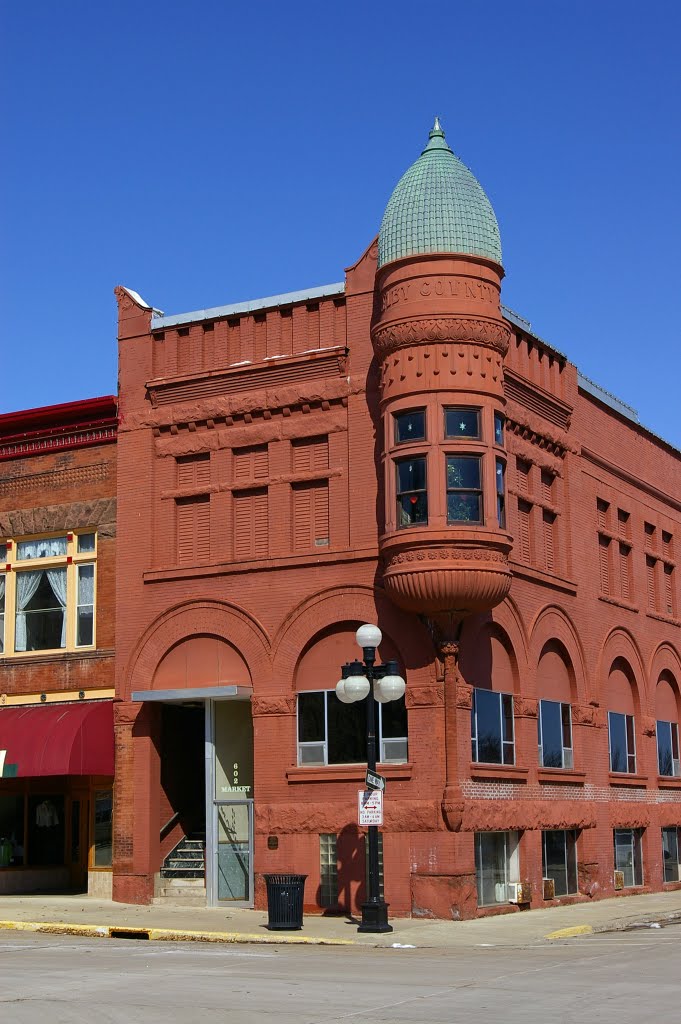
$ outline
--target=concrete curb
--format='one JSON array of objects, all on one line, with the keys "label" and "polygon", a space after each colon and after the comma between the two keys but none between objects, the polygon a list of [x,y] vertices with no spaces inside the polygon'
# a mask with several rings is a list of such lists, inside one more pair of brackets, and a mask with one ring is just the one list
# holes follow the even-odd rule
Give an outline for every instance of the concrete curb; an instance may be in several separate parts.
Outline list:
[{"label": "concrete curb", "polygon": [[654,924],[672,924],[676,922],[681,922],[681,911],[674,911],[669,913],[660,915],[645,915],[631,919],[621,919],[602,925],[579,925],[563,928],[545,935],[545,939],[552,940],[575,937],[581,935],[594,934],[615,933],[645,927]]},{"label": "concrete curb", "polygon": [[69,935],[96,938],[126,938],[137,940],[203,942],[210,943],[277,944],[350,946],[360,945],[352,940],[294,935],[280,932],[266,935],[231,932],[216,932],[173,929],[118,926],[112,925],[81,925],[57,922],[0,921],[0,930],[17,931],[59,935]]}]

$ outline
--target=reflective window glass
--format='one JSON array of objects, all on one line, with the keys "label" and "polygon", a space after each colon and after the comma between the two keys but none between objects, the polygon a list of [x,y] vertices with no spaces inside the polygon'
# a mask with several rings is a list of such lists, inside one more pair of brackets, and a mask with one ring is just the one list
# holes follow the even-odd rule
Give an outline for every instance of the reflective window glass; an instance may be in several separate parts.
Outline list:
[{"label": "reflective window glass", "polygon": [[445,410],[445,438],[450,439],[458,438],[471,439],[480,439],[480,413],[479,409],[459,408],[450,408]]},{"label": "reflective window glass", "polygon": [[397,414],[394,416],[395,430],[395,443],[402,443],[421,440],[425,440],[425,410],[421,409]]}]

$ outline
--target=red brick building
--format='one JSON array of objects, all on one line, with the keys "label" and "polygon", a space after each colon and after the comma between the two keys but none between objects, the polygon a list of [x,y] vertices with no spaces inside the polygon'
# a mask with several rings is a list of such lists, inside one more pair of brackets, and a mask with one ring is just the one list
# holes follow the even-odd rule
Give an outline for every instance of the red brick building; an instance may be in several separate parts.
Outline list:
[{"label": "red brick building", "polygon": [[0,893],[74,888],[104,895],[111,892],[112,842],[115,551],[117,410],[115,397],[107,397],[0,415]]},{"label": "red brick building", "polygon": [[404,702],[380,708],[380,772],[388,778],[382,846],[386,897],[393,913],[461,918],[488,912],[679,885],[681,628],[677,551],[681,538],[680,453],[641,426],[632,410],[584,378],[568,359],[534,334],[529,323],[500,305],[501,249],[495,216],[480,185],[452,153],[437,122],[425,150],[395,188],[378,237],[336,285],[167,317],[119,287],[120,407],[118,512],[115,899],[137,902],[174,894],[210,903],[263,901],[262,873],[281,870],[307,873],[307,907],[355,909],[364,892],[364,836],[356,823],[365,754],[361,713],[334,695],[341,664],[359,655],[353,636],[359,624],[374,621],[383,630],[382,658],[396,658],[408,683]]}]

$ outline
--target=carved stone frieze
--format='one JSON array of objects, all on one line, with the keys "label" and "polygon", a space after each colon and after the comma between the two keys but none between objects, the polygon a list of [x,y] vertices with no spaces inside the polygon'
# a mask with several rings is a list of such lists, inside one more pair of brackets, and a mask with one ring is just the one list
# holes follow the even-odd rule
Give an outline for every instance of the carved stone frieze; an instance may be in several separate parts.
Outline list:
[{"label": "carved stone frieze", "polygon": [[272,715],[286,716],[295,714],[296,704],[296,699],[295,695],[286,696],[276,695],[253,696],[251,705],[253,716]]},{"label": "carved stone frieze", "polygon": [[400,348],[412,346],[426,342],[474,342],[496,350],[503,355],[507,352],[511,332],[503,322],[464,316],[442,316],[440,317],[420,317],[396,323],[389,323],[375,327],[372,333],[372,340],[376,354],[381,358]]},{"label": "carved stone frieze", "polygon": [[523,697],[515,695],[513,699],[514,707],[514,716],[517,718],[536,718],[538,711],[538,703],[536,699]]},{"label": "carved stone frieze", "polygon": [[408,686],[405,695],[405,699],[407,708],[443,706],[444,698],[443,690],[442,686],[426,686],[412,687]]},{"label": "carved stone frieze", "polygon": [[96,527],[100,537],[114,537],[116,532],[116,498],[111,497],[82,502],[76,502],[33,508],[7,511],[0,514],[0,536],[17,537],[92,527]]},{"label": "carved stone frieze", "polygon": [[390,557],[385,566],[386,570],[409,563],[430,562],[492,562],[507,565],[508,561],[507,555],[501,551],[484,548],[460,548],[453,546],[439,548],[411,550],[400,552]]},{"label": "carved stone frieze", "polygon": [[458,685],[456,691],[456,706],[461,709],[470,711],[472,707],[472,695],[473,691],[471,686],[465,685]]}]

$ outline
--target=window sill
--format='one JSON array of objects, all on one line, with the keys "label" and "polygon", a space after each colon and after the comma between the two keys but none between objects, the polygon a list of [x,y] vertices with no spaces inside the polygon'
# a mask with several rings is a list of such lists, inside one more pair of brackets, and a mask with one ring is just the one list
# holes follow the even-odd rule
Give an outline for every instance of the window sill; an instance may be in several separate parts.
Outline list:
[{"label": "window sill", "polygon": [[[367,768],[363,765],[331,765],[326,766],[302,767],[298,766],[287,770],[286,775],[287,782],[291,783],[310,782],[364,782]],[[407,780],[412,778],[413,764],[409,762],[404,764],[379,764],[376,771],[388,779],[397,780]]]},{"label": "window sill", "polygon": [[669,789],[681,789],[681,777],[677,776],[658,776],[657,778],[658,788]]},{"label": "window sill", "polygon": [[583,785],[586,779],[586,772],[569,769],[538,767],[538,781],[546,783],[562,783]]},{"label": "window sill", "polygon": [[609,782],[611,786],[625,786],[645,788],[648,782],[648,776],[632,773],[627,773],[609,772]]},{"label": "window sill", "polygon": [[503,780],[521,782],[526,782],[529,771],[529,768],[513,765],[482,764],[475,762],[470,762],[470,774],[471,778],[475,778],[489,780]]},{"label": "window sill", "polygon": [[610,605],[636,613],[640,612],[638,606],[625,600],[611,595],[599,594],[599,600]]},{"label": "window sill", "polygon": [[51,663],[57,660],[62,661],[71,661],[94,658],[111,657],[115,654],[114,649],[100,649],[87,647],[72,650],[56,649],[49,652],[42,651],[0,654],[0,665],[17,664],[29,662],[33,664]]}]

